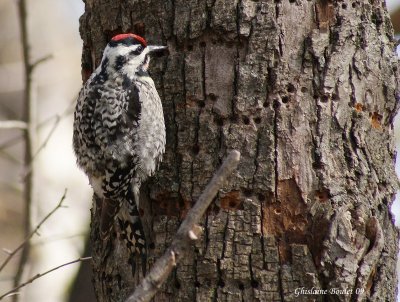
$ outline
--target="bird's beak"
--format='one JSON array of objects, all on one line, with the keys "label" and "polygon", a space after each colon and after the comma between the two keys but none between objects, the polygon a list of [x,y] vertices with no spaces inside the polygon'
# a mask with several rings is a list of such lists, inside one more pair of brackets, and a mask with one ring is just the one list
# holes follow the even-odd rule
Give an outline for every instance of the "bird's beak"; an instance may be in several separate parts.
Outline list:
[{"label": "bird's beak", "polygon": [[160,56],[168,54],[168,47],[166,46],[161,46],[149,45],[148,47],[147,45],[148,53],[153,54]]}]

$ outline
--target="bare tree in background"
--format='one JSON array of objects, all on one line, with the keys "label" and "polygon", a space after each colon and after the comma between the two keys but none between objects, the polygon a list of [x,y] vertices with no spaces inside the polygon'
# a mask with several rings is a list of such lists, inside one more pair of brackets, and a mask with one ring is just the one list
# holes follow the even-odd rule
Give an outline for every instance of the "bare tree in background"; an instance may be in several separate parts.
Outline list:
[{"label": "bare tree in background", "polygon": [[[228,150],[239,149],[242,155],[238,170],[220,194],[202,222],[205,231],[201,239],[177,267],[153,301],[326,301],[363,301],[395,301],[397,284],[396,271],[398,236],[390,210],[398,184],[394,168],[393,119],[397,111],[399,95],[399,74],[392,27],[383,1],[286,0],[282,1],[218,0],[183,1],[147,0],[135,1],[87,0],[81,22],[81,33],[84,43],[82,62],[84,79],[91,73],[100,61],[103,48],[113,34],[138,30],[136,23],[145,22],[147,41],[169,46],[169,57],[153,60],[151,70],[163,102],[167,128],[167,151],[160,171],[141,194],[149,200],[143,206],[149,233],[149,253],[146,265],[148,269],[168,246],[185,214],[202,191]],[[123,301],[142,277],[142,269],[136,269],[133,276],[124,244],[116,238],[106,256],[98,233],[99,214],[92,210],[92,231],[94,283],[98,301]],[[301,288],[327,290],[327,295],[296,295]],[[136,268],[141,267],[141,260],[137,259]]]}]

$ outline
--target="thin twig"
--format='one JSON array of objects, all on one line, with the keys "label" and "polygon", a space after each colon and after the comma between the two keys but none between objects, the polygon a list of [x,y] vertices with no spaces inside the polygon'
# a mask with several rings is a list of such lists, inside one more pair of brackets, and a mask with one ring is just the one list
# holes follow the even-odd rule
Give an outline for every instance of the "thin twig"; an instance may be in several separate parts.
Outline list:
[{"label": "thin twig", "polygon": [[[55,119],[55,120],[48,134],[45,139],[33,155],[30,163],[26,168],[25,172],[22,178],[25,178],[31,171],[33,167],[34,162],[39,154],[47,145],[47,144],[54,133],[59,124],[60,124],[61,120],[73,112],[74,108],[74,103],[71,103],[64,111],[61,115],[59,114],[55,115],[50,119]],[[48,120],[38,125],[38,128],[42,127]]]},{"label": "thin twig", "polygon": [[21,166],[23,164],[21,160],[19,159],[15,153],[11,151],[9,152],[5,150],[0,149],[0,156],[1,156],[5,159],[12,163],[17,164],[19,166]]},{"label": "thin twig", "polygon": [[48,60],[53,58],[53,55],[49,54],[50,55],[47,55],[37,60],[33,63],[30,66],[30,72],[34,72],[32,71],[39,65],[43,63]]},{"label": "thin twig", "polygon": [[64,193],[59,202],[54,209],[47,214],[31,232],[25,239],[17,248],[10,252],[7,252],[8,256],[5,261],[1,264],[0,268],[0,272],[1,272],[14,255],[26,245],[33,236],[35,234],[36,234],[45,221],[53,215],[59,208],[63,207],[63,205],[62,204],[66,197],[67,190],[65,189]]},{"label": "thin twig", "polygon": [[204,214],[221,187],[222,187],[228,176],[235,170],[240,159],[240,153],[235,150],[230,153],[203,192],[196,203],[188,213],[178,230],[171,245],[163,255],[154,264],[150,271],[131,295],[125,302],[143,302],[150,301],[157,292],[168,277],[172,270],[183,256],[185,251],[193,241],[198,239],[201,228],[197,225]]},{"label": "thin twig", "polygon": [[[36,103],[32,95],[32,71],[33,69],[30,63],[30,52],[28,32],[27,21],[27,13],[26,0],[18,0],[18,7],[23,60],[24,74],[24,106],[25,108],[24,117],[27,127],[24,132],[25,152],[24,162],[27,167],[30,164],[34,150],[36,127],[36,118],[35,109]],[[24,188],[24,212],[23,216],[24,226],[24,235],[26,239],[31,233],[31,207],[34,197],[33,193],[34,189],[34,179],[33,170],[25,177]],[[14,288],[19,284],[29,257],[30,249],[29,241],[22,245],[22,251],[14,278]],[[13,302],[18,302],[18,294],[13,297]]]},{"label": "thin twig", "polygon": [[70,115],[73,114],[75,108],[76,100],[77,96],[76,96],[70,100],[69,104],[64,110],[61,114],[57,114],[49,117],[43,121],[41,121],[38,125],[38,130],[45,126],[53,120],[56,119],[56,120],[59,118],[61,120]]},{"label": "thin twig", "polygon": [[25,167],[25,171],[23,176],[22,178],[24,179],[31,173],[33,166],[35,160],[38,155],[46,146],[51,137],[56,129],[58,125],[61,120],[61,117],[58,115],[56,115],[56,119],[51,129],[46,138],[36,151],[32,156],[31,160],[28,166]]},{"label": "thin twig", "polygon": [[0,121],[0,129],[27,129],[27,125],[26,122],[22,121],[14,120],[10,120],[6,121]]},{"label": "thin twig", "polygon": [[[55,120],[53,127],[56,127],[61,121],[62,120],[73,113],[75,105],[75,97],[61,114],[57,114],[46,119],[38,124],[36,130],[39,130],[45,126],[50,122],[54,120]],[[1,144],[0,145],[0,150],[8,148],[18,143],[21,139],[23,135],[21,134],[16,135],[16,136]],[[41,145],[38,149],[43,149]],[[55,132],[51,130],[50,132]],[[38,153],[37,150],[36,153]],[[47,141],[47,136],[46,139]]]},{"label": "thin twig", "polygon": [[5,141],[1,144],[0,145],[0,150],[8,148],[13,146],[18,143],[19,143],[23,136],[20,132],[19,134]]},{"label": "thin twig", "polygon": [[31,283],[37,279],[42,277],[54,271],[66,266],[79,262],[90,260],[92,257],[82,257],[77,259],[63,264],[53,268],[43,273],[40,273],[35,275],[25,282],[17,286],[16,287],[0,296],[0,300],[1,300],[6,297],[8,297],[12,295],[16,295],[18,290],[27,285]]}]

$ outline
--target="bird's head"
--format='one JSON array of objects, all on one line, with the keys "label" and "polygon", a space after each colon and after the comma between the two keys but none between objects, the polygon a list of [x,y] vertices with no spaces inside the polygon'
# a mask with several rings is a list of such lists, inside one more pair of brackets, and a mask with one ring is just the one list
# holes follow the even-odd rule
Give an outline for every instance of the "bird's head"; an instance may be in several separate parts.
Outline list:
[{"label": "bird's head", "polygon": [[150,55],[154,53],[164,52],[167,48],[166,46],[154,46],[148,45],[145,39],[140,36],[130,33],[120,34],[113,37],[104,50],[101,64],[101,68],[105,68],[110,72],[116,72],[128,75],[129,76],[147,74],[147,70],[150,62]]}]

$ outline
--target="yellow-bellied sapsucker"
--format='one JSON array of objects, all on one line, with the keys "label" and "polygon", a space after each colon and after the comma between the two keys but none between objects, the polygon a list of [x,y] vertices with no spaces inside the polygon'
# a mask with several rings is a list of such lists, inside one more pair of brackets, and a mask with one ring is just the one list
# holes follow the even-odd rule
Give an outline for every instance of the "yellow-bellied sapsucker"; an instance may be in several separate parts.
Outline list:
[{"label": "yellow-bellied sapsucker", "polygon": [[166,138],[162,104],[154,84],[148,73],[150,54],[167,48],[163,46],[148,46],[144,38],[131,33],[115,35],[105,48],[101,63],[86,82],[79,95],[74,115],[73,136],[73,145],[79,167],[86,173],[95,193],[102,201],[101,207],[100,230],[103,239],[107,240],[116,220],[122,232],[121,237],[125,239],[127,246],[131,251],[131,255],[138,253],[146,255],[146,247],[143,226],[139,216],[139,191],[142,182],[154,173],[164,153]]}]

